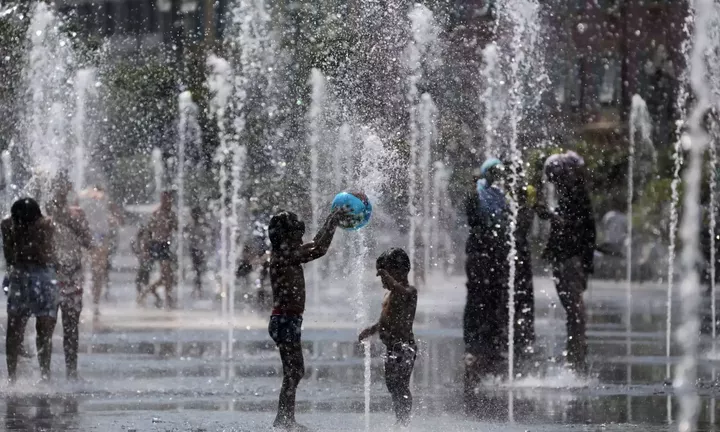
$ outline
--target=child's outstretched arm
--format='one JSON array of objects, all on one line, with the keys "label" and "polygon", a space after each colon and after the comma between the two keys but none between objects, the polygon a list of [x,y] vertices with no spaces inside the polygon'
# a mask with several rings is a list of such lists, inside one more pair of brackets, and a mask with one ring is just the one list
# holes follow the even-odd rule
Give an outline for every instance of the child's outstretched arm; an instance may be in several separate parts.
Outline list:
[{"label": "child's outstretched arm", "polygon": [[361,331],[358,337],[358,341],[361,342],[373,335],[377,333],[379,328],[379,323],[377,323]]},{"label": "child's outstretched arm", "polygon": [[346,215],[347,211],[341,208],[338,208],[331,213],[327,218],[323,226],[317,234],[312,242],[304,244],[298,251],[300,256],[298,257],[300,262],[308,262],[323,257],[327,252],[334,236],[335,231],[338,226],[341,219]]}]

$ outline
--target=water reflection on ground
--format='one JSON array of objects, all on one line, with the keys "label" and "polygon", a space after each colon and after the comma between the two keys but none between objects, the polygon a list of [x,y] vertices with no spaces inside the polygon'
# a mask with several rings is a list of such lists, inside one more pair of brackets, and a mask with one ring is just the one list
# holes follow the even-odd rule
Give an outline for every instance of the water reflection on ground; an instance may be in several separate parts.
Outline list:
[{"label": "water reflection on ground", "polygon": [[[83,381],[69,384],[60,378],[64,368],[59,330],[55,336],[53,366],[57,378],[50,385],[35,385],[37,374],[34,360],[24,360],[20,367],[23,377],[14,388],[0,383],[0,412],[4,413],[4,429],[9,431],[172,430],[211,431],[220,430],[269,431],[280,383],[279,357],[267,339],[263,316],[239,311],[230,332],[227,322],[210,309],[172,313],[136,309],[130,295],[118,298],[97,323],[87,320],[83,325],[80,364]],[[419,355],[412,383],[416,404],[412,431],[516,430],[657,431],[676,429],[677,401],[671,386],[665,384],[668,366],[674,367],[678,357],[665,358],[664,288],[640,285],[634,291],[630,330],[625,323],[625,292],[617,283],[595,283],[586,297],[591,311],[589,330],[592,376],[582,379],[561,368],[564,333],[563,315],[546,280],[537,283],[537,352],[511,386],[503,379],[488,379],[478,391],[474,413],[468,417],[462,396],[463,354],[460,323],[464,291],[459,281],[425,294],[418,316]],[[354,343],[357,324],[347,321],[347,311],[309,311],[304,332],[307,372],[298,394],[299,419],[318,431],[364,431],[363,374],[362,350]],[[705,355],[700,361],[701,431],[720,430],[716,423],[720,391],[715,378],[720,367],[720,356]],[[390,400],[382,382],[382,346],[374,345],[372,368],[371,431],[391,430]],[[703,350],[712,350],[712,341],[704,337]]]}]

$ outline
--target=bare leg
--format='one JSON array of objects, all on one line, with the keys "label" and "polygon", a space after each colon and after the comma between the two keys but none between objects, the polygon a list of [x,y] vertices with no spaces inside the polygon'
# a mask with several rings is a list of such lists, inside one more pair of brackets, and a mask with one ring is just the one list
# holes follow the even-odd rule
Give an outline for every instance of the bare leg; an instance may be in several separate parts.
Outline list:
[{"label": "bare leg", "polygon": [[162,307],[162,299],[157,291],[160,286],[163,286],[164,282],[162,276],[159,280],[153,283],[144,290],[142,296],[142,300],[143,302],[148,293],[152,293],[155,298],[155,306],[158,308]]},{"label": "bare leg", "polygon": [[92,286],[93,302],[96,316],[99,312],[99,304],[102,293],[107,284],[107,257],[108,251],[106,246],[102,245],[92,250]]},{"label": "bare leg", "polygon": [[174,288],[175,282],[175,274],[174,269],[173,262],[169,260],[161,261],[161,283],[165,286],[166,292],[166,307],[171,308],[175,308],[175,303],[173,295]]},{"label": "bare leg", "polygon": [[283,344],[279,346],[283,367],[283,381],[279,396],[278,411],[276,418],[273,425],[278,428],[282,428],[288,430],[303,430],[302,426],[298,425],[295,419],[295,403],[297,387],[305,372],[304,361],[301,344],[297,343]]},{"label": "bare leg", "polygon": [[77,371],[77,366],[79,339],[79,329],[80,311],[70,305],[67,306],[63,305],[62,309],[63,340],[63,344],[67,379],[74,380],[78,378]]},{"label": "bare leg", "polygon": [[391,395],[393,406],[398,424],[405,426],[409,425],[412,408],[412,395],[410,389],[410,380],[414,364],[415,354],[400,349],[398,353],[388,352],[385,362],[385,375],[387,387]]},{"label": "bare leg", "polygon": [[38,353],[38,358],[40,366],[42,379],[45,380],[49,380],[50,376],[50,368],[52,349],[52,336],[56,323],[56,319],[51,317],[36,317],[36,333],[37,331],[36,345]]},{"label": "bare leg", "polygon": [[25,333],[25,327],[27,323],[28,317],[23,315],[9,315],[6,338],[6,357],[9,381],[12,383],[16,381],[17,376],[16,374],[18,357],[20,353],[24,339]]},{"label": "bare leg", "polygon": [[196,298],[202,298],[202,278],[204,266],[204,259],[201,252],[195,250],[191,250],[192,264],[195,275],[194,284],[194,288],[192,296]]}]

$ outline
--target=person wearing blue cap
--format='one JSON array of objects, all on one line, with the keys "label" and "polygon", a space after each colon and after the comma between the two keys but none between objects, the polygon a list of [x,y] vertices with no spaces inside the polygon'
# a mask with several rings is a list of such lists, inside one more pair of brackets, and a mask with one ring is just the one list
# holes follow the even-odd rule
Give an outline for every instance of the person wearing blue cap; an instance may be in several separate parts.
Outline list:
[{"label": "person wearing blue cap", "polygon": [[479,175],[474,178],[473,189],[466,195],[465,206],[470,231],[466,245],[467,297],[463,323],[466,363],[465,389],[467,409],[470,410],[477,385],[482,376],[502,373],[503,354],[507,341],[507,328],[508,310],[507,305],[509,236],[509,210],[505,194],[498,184],[504,175],[504,167],[500,159],[490,158],[482,164]]}]

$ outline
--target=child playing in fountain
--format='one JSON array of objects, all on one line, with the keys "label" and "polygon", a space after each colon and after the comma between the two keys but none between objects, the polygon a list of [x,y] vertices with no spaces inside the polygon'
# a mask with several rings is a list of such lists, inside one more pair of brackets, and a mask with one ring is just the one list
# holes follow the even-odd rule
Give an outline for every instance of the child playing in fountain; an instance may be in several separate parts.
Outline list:
[{"label": "child playing in fountain", "polygon": [[377,332],[388,350],[385,359],[385,374],[386,384],[391,396],[398,424],[405,426],[409,424],[412,407],[412,397],[409,386],[416,356],[416,346],[413,331],[413,326],[418,298],[417,291],[408,281],[408,274],[410,270],[410,259],[404,250],[397,248],[392,248],[382,254],[377,260],[376,264],[377,274],[381,279],[383,288],[388,291],[383,301],[381,315],[378,322],[360,333],[359,338],[361,342]]},{"label": "child playing in fountain", "polygon": [[303,244],[302,239],[305,232],[305,224],[292,212],[282,211],[271,218],[268,229],[272,248],[269,269],[273,300],[273,308],[269,324],[269,334],[279,349],[283,367],[283,379],[279,397],[278,412],[273,426],[287,430],[300,431],[308,429],[295,422],[295,397],[298,384],[304,375],[305,370],[301,342],[301,329],[305,307],[305,282],[302,264],[318,259],[326,254],[332,241],[335,231],[345,214],[344,210],[338,209],[329,215],[323,226],[312,242]]}]

